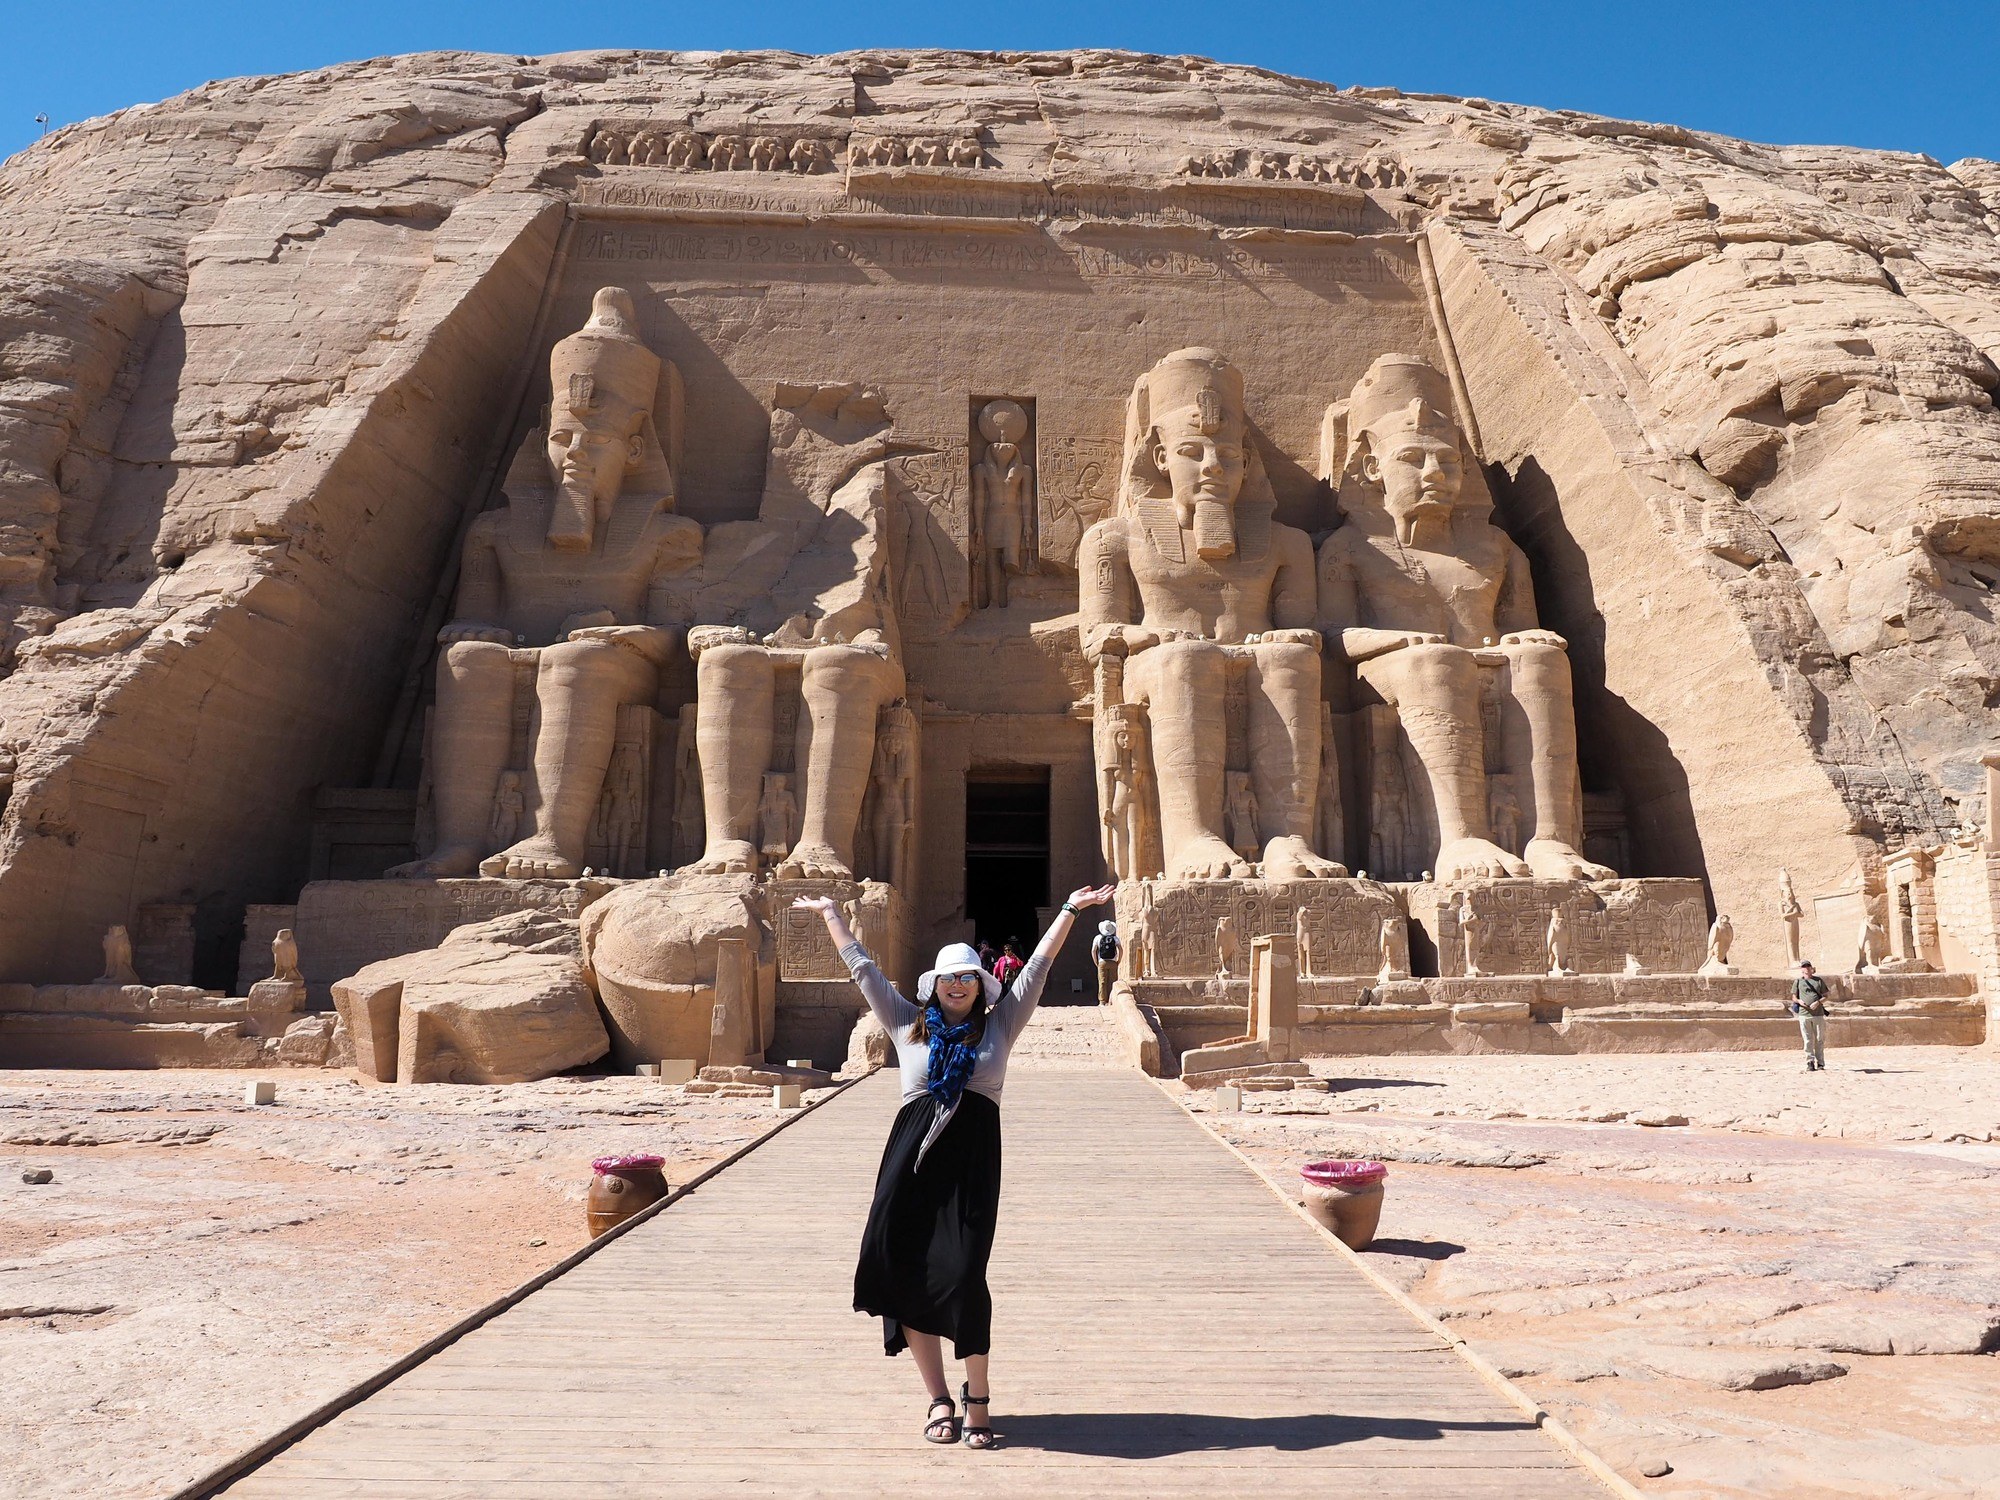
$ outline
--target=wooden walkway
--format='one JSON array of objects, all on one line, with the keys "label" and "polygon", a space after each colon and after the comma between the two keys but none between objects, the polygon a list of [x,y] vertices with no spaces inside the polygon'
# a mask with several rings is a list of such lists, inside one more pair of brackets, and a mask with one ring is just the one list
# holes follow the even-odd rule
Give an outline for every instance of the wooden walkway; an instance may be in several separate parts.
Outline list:
[{"label": "wooden walkway", "polygon": [[1608,1493],[1422,1327],[1372,1286],[1145,1079],[1126,1071],[1038,1068],[1017,1060],[1006,1103],[1007,1176],[995,1262],[995,1452],[932,1447],[919,1440],[924,1401],[910,1360],[882,1357],[877,1324],[850,1311],[852,1258],[896,1095],[887,1073],[850,1090],[658,1216],[238,1481],[227,1494],[275,1500],[718,1496],[1147,1496],[1356,1493],[1375,1497],[1591,1497]]}]

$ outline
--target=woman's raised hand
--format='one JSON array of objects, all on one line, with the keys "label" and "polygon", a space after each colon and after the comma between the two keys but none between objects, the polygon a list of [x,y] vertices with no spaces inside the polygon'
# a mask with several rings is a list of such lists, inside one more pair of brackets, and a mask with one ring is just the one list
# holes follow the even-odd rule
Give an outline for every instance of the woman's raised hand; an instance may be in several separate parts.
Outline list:
[{"label": "woman's raised hand", "polygon": [[1107,884],[1096,888],[1078,888],[1067,897],[1067,904],[1079,910],[1102,904],[1111,900],[1115,893],[1115,885]]},{"label": "woman's raised hand", "polygon": [[838,914],[840,910],[838,903],[830,897],[799,896],[793,903],[794,909],[815,911],[825,918]]}]

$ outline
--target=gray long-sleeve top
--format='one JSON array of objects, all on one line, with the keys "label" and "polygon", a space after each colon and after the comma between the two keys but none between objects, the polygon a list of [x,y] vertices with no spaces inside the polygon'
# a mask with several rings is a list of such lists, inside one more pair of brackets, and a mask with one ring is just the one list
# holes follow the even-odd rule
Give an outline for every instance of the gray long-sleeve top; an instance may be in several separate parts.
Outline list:
[{"label": "gray long-sleeve top", "polygon": [[[1000,1103],[1011,1048],[1036,1007],[1052,960],[1038,952],[1030,958],[1012,983],[990,1009],[968,1089]],[[929,1042],[911,1042],[910,1027],[920,1014],[919,1008],[900,994],[857,941],[841,949],[841,954],[872,1013],[885,1029],[896,1047],[904,1102],[925,1095],[929,1065]]]}]

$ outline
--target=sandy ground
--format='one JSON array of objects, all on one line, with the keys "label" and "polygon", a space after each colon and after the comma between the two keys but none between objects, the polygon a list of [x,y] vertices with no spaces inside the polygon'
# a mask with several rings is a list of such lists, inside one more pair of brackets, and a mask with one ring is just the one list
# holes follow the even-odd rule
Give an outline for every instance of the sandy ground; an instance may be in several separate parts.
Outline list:
[{"label": "sandy ground", "polygon": [[[341,1074],[168,1072],[0,1072],[0,1496],[21,1500],[165,1496],[580,1247],[587,1239],[583,1201],[593,1156],[646,1150],[665,1157],[675,1185],[772,1128],[778,1119],[767,1102],[697,1098],[640,1078],[560,1079],[506,1088],[368,1085]],[[278,1102],[258,1109],[242,1103],[246,1080],[275,1077]],[[22,1172],[52,1168],[52,1184],[24,1185]]]},{"label": "sandy ground", "polygon": [[[1511,1377],[1649,1495],[1771,1497],[2000,1496],[2000,1358],[2000,1286],[2000,1059],[1990,1049],[1903,1048],[1838,1050],[1825,1074],[1806,1074],[1797,1054],[1336,1059],[1313,1064],[1333,1094],[1252,1097],[1245,1113],[1210,1118],[1281,1181],[1315,1157],[1370,1157],[1390,1162],[1385,1214],[1368,1261]],[[1194,1091],[1189,1106],[1210,1111],[1215,1096]]]}]

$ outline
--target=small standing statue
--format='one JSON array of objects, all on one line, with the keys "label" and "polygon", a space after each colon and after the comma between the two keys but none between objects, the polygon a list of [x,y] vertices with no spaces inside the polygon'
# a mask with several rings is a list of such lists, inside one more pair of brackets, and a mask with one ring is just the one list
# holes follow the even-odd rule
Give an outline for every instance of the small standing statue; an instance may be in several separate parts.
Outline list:
[{"label": "small standing statue", "polygon": [[1786,949],[1788,970],[1796,967],[1802,958],[1801,941],[1802,906],[1798,898],[1788,869],[1781,867],[1779,873],[1780,900],[1779,913],[1786,929]]},{"label": "small standing statue", "polygon": [[1143,902],[1129,924],[1125,955],[1130,977],[1137,979],[1158,977],[1154,938],[1156,922],[1149,900]]},{"label": "small standing statue", "polygon": [[1225,980],[1236,970],[1240,947],[1234,916],[1224,915],[1219,919],[1217,933],[1218,975]]},{"label": "small standing statue", "polygon": [[1308,923],[1306,910],[1302,907],[1297,913],[1295,923],[1295,939],[1298,975],[1303,978],[1312,976],[1316,971],[1312,949],[1312,939]]},{"label": "small standing statue", "polygon": [[299,954],[294,932],[291,928],[281,928],[276,933],[272,941],[273,969],[272,979],[288,983],[303,983],[303,977],[299,967]]},{"label": "small standing statue", "polygon": [[974,578],[977,606],[1003,608],[1008,606],[1008,576],[1025,572],[1027,523],[1033,501],[1033,472],[1020,447],[1028,434],[1028,419],[1025,410],[1013,400],[990,401],[981,412],[978,426],[988,445],[973,472],[974,506],[980,530],[980,543]]},{"label": "small standing statue", "polygon": [[1486,977],[1479,964],[1482,919],[1474,907],[1470,891],[1462,891],[1457,915],[1463,955],[1463,977],[1470,978]]},{"label": "small standing statue", "polygon": [[132,985],[142,983],[133,966],[132,944],[127,928],[121,924],[108,928],[102,943],[105,970],[95,983],[103,985]]},{"label": "small standing statue", "polygon": [[781,860],[790,851],[797,806],[789,785],[789,774],[776,772],[764,775],[760,808],[761,835],[760,852],[767,860]]},{"label": "small standing statue", "polygon": [[1137,874],[1139,812],[1135,784],[1135,759],[1130,725],[1121,722],[1113,735],[1113,760],[1103,770],[1104,782],[1100,798],[1101,818],[1106,831],[1105,844],[1106,860],[1114,876],[1121,880],[1135,878]]},{"label": "small standing statue", "polygon": [[1393,915],[1383,919],[1380,925],[1378,983],[1408,979],[1410,975],[1403,960],[1407,945],[1407,932],[1406,919],[1400,915]]},{"label": "small standing statue", "polygon": [[1727,914],[1719,914],[1709,930],[1706,957],[1698,972],[1704,975],[1731,975],[1737,971],[1729,964],[1729,953],[1733,938],[1733,926]]},{"label": "small standing statue", "polygon": [[1876,913],[1871,908],[1865,914],[1857,935],[1856,973],[1875,973],[1887,951],[1888,943],[1886,930]]},{"label": "small standing statue", "polygon": [[1558,906],[1552,910],[1546,934],[1547,973],[1549,977],[1572,977],[1575,971],[1570,967],[1569,936],[1566,917],[1563,907]]},{"label": "small standing statue", "polygon": [[519,770],[508,769],[501,772],[495,791],[488,832],[497,848],[506,848],[515,841],[525,802]]},{"label": "small standing statue", "polygon": [[1250,773],[1230,770],[1227,774],[1226,814],[1229,842],[1232,849],[1252,864],[1259,858],[1262,842],[1259,836],[1257,804]]}]

